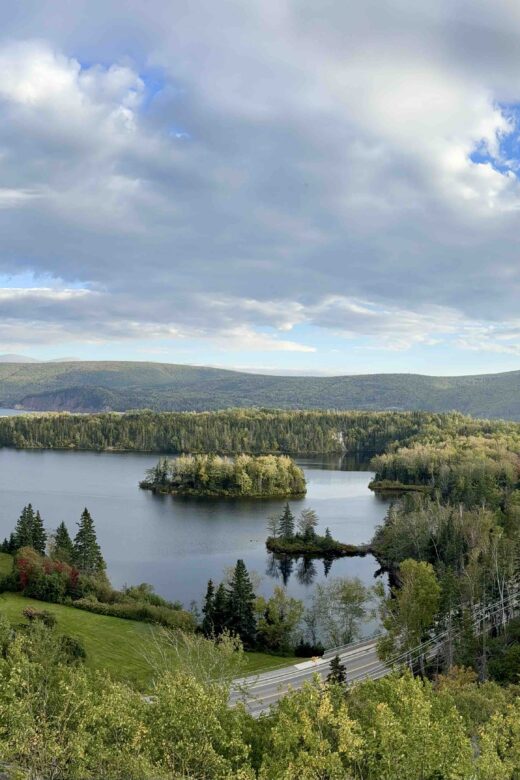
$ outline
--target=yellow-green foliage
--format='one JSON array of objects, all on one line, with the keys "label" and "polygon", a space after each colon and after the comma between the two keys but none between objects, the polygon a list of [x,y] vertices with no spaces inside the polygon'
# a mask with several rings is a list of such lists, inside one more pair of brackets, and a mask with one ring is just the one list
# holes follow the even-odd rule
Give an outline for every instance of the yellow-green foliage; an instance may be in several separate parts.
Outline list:
[{"label": "yellow-green foliage", "polygon": [[382,454],[374,458],[373,463],[376,475],[374,484],[383,487],[392,482],[408,485],[428,486],[444,498],[470,505],[488,504],[496,507],[518,484],[520,469],[520,426],[511,424],[504,430],[500,426],[494,431],[473,433],[467,436],[461,431],[445,431],[441,437],[436,430],[436,436],[430,437],[426,430],[407,446],[402,446],[391,452]]},{"label": "yellow-green foliage", "polygon": [[173,460],[161,459],[156,466],[148,470],[146,480],[140,485],[157,491],[177,493],[184,495],[209,495],[250,496],[261,497],[302,495],[306,492],[305,478],[302,471],[290,457],[278,455],[251,456],[243,454],[230,458],[213,455],[185,455]]},{"label": "yellow-green foliage", "polygon": [[0,621],[0,761],[8,767],[12,778],[66,780],[320,780],[411,780],[440,778],[450,780],[514,780],[520,771],[520,705],[516,690],[477,685],[470,673],[456,672],[434,684],[407,674],[359,684],[348,690],[316,680],[281,700],[268,714],[255,721],[241,706],[229,707],[229,681],[218,673],[219,664],[210,656],[219,652],[209,641],[201,654],[188,653],[183,668],[162,669],[148,698],[129,686],[65,659],[55,631],[37,623],[14,638],[6,619]]}]

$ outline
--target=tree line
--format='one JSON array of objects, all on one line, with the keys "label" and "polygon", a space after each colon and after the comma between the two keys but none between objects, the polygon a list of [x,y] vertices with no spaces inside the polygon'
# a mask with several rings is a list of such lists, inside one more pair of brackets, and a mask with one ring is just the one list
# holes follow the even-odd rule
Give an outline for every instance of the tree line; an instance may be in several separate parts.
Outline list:
[{"label": "tree line", "polygon": [[121,450],[178,453],[217,452],[221,454],[249,453],[254,454],[277,453],[314,454],[330,453],[383,452],[394,444],[412,443],[417,440],[437,441],[456,436],[508,434],[520,430],[519,424],[496,421],[474,420],[459,413],[439,414],[424,412],[291,411],[259,409],[238,409],[218,412],[158,412],[144,411],[122,413],[78,414],[56,413],[0,417],[0,446],[23,448],[47,448],[101,450]]}]

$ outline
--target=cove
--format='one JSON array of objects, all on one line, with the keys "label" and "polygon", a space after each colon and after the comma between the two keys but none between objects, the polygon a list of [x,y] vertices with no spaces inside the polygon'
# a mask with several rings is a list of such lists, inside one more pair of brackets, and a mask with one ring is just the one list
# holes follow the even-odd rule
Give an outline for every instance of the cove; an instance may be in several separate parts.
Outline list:
[{"label": "cove", "polygon": [[[23,506],[29,502],[41,511],[47,531],[64,521],[73,535],[82,510],[87,505],[93,517],[113,586],[150,582],[161,595],[189,606],[192,601],[201,602],[208,578],[221,581],[224,570],[243,558],[249,570],[261,578],[256,592],[269,596],[275,585],[286,583],[289,594],[308,601],[315,584],[332,576],[358,576],[367,584],[373,584],[378,562],[370,555],[360,558],[344,558],[331,561],[293,561],[289,564],[275,560],[265,550],[267,516],[282,511],[284,500],[186,498],[152,494],[137,487],[146,470],[157,462],[157,454],[0,449],[0,536],[4,538],[11,531]],[[306,497],[289,502],[296,515],[304,507],[313,507],[320,517],[320,534],[328,525],[334,538],[353,544],[369,542],[374,530],[387,513],[388,501],[367,489],[373,474],[354,462],[334,457],[294,459],[305,471],[308,490]]]}]

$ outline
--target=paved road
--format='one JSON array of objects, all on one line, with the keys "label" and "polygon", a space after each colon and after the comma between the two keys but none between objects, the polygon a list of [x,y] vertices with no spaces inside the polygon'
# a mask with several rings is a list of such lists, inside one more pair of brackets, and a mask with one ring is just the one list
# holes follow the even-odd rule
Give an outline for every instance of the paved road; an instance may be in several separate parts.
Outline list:
[{"label": "paved road", "polygon": [[243,700],[251,713],[256,716],[269,709],[269,706],[285,695],[289,689],[296,690],[318,673],[324,679],[329,672],[331,658],[338,654],[346,668],[348,682],[367,677],[374,679],[386,675],[387,670],[377,657],[375,639],[370,639],[343,649],[329,652],[316,662],[306,661],[296,665],[240,679],[236,681],[234,690],[231,697],[232,702]]}]

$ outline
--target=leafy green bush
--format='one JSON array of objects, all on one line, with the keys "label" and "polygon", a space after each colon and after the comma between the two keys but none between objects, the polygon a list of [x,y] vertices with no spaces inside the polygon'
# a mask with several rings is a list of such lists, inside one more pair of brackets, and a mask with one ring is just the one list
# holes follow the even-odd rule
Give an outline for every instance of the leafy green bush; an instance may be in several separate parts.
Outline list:
[{"label": "leafy green bush", "polygon": [[60,638],[60,645],[64,655],[71,662],[82,661],[86,660],[87,654],[83,645],[77,638],[63,634]]},{"label": "leafy green bush", "polygon": [[166,627],[190,632],[195,630],[195,622],[193,616],[184,610],[172,609],[164,607],[159,607],[143,602],[126,602],[110,604],[87,598],[82,598],[73,602],[74,607],[98,614],[152,623],[157,623]]},{"label": "leafy green bush", "polygon": [[55,627],[57,623],[57,619],[54,614],[53,614],[47,610],[38,610],[32,607],[26,607],[22,612],[23,616],[30,622],[38,620],[42,622],[46,626],[49,628]]}]

